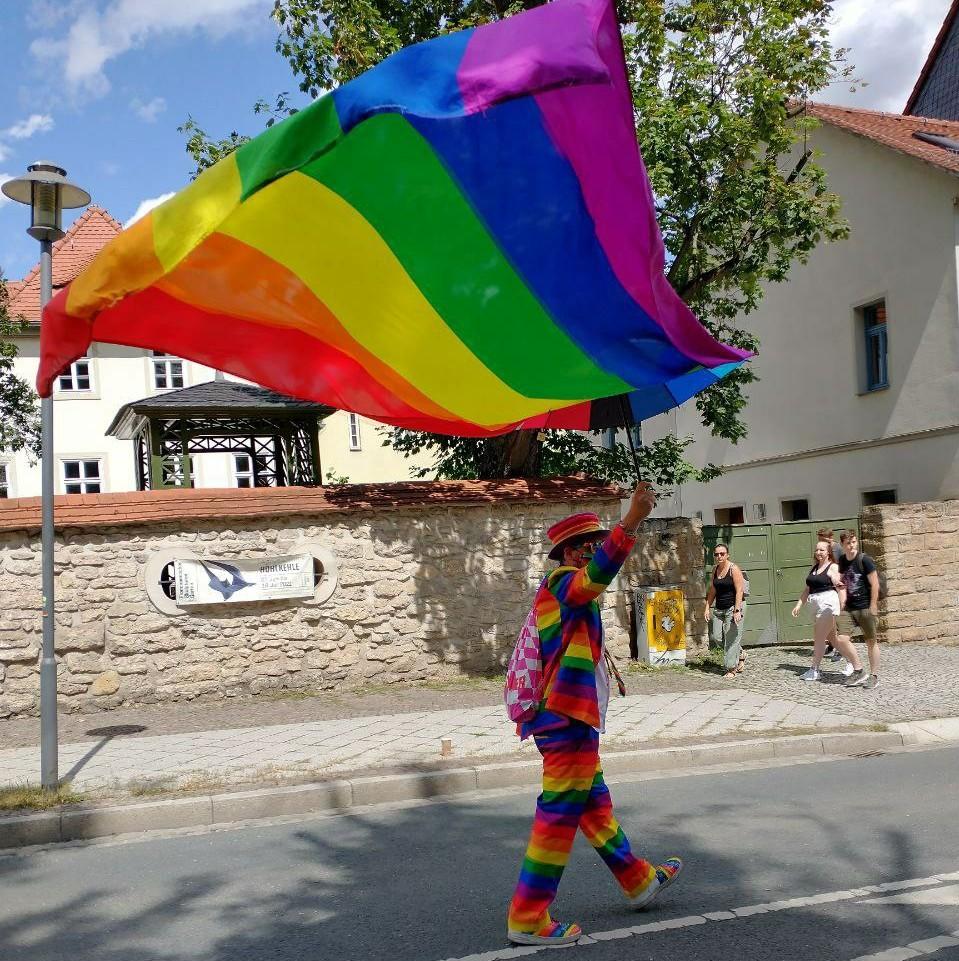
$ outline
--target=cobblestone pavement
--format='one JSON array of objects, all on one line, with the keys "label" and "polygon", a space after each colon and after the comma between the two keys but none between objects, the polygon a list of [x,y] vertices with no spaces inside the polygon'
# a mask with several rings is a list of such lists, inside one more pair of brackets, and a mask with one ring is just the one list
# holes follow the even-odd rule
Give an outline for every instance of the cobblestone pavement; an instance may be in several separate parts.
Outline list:
[{"label": "cobblestone pavement", "polygon": [[[797,699],[825,710],[844,711],[874,722],[886,723],[936,717],[959,716],[959,646],[909,645],[881,645],[880,685],[872,691],[843,688],[838,664],[823,661],[824,682],[809,684],[799,681],[799,677],[811,664],[812,645],[755,649],[749,650],[746,669],[734,683],[737,687],[772,696]],[[865,644],[856,645],[863,663],[868,665]]]},{"label": "cobblestone pavement", "polygon": [[[502,711],[499,682],[489,681],[444,690],[416,688],[281,701],[251,699],[222,705],[169,705],[62,718],[60,773],[79,789],[96,790],[139,782],[179,783],[200,779],[239,783],[274,775],[351,773],[361,769],[409,767],[439,760],[442,739],[450,739],[453,762],[505,756],[517,759],[536,755],[532,743],[520,745]],[[810,647],[751,649],[745,671],[732,682],[695,669],[629,673],[630,696],[611,701],[605,745],[618,748],[681,740],[752,736],[803,729],[821,730],[925,718],[959,716],[959,647],[923,647],[917,646],[883,647],[882,684],[874,691],[842,688],[838,665],[827,664],[826,683],[806,684],[798,679],[809,663]],[[39,766],[35,721],[0,722],[0,782],[35,782]],[[122,724],[133,724],[144,729],[121,736]],[[11,746],[11,732],[22,746]]]}]

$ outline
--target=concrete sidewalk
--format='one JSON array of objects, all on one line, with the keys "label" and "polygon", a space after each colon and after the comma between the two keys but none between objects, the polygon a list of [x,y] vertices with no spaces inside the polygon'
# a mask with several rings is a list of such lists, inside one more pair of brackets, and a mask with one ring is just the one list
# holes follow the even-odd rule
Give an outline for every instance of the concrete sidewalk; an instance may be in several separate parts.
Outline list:
[{"label": "concrete sidewalk", "polygon": [[[444,739],[451,759],[464,762],[491,758],[519,760],[538,756],[532,741],[520,743],[500,704],[492,706],[427,713],[409,713],[154,736],[104,737],[100,741],[60,745],[60,776],[79,790],[97,792],[160,780],[172,786],[203,778],[229,783],[254,783],[264,775],[299,774],[340,775],[362,770],[420,765],[442,759]],[[869,720],[746,690],[719,688],[704,691],[616,698],[610,705],[604,744],[607,750],[687,739],[709,740],[726,736],[769,734],[781,729],[802,729],[803,733],[869,725]],[[39,767],[38,747],[0,751],[0,769],[4,782],[34,781]]]},{"label": "concrete sidewalk", "polygon": [[[88,729],[81,738],[75,719],[68,719],[60,748],[59,773],[78,790],[101,796],[128,792],[131,787],[160,789],[207,782],[222,786],[411,769],[431,766],[536,759],[535,745],[518,741],[504,712],[495,682],[462,698],[483,704],[439,710],[416,710],[424,702],[413,690],[391,692],[391,713],[363,713],[361,694],[340,701],[340,716],[329,716],[321,695],[286,714],[320,719],[276,724],[277,707],[264,699],[203,706],[204,714],[184,726],[182,719],[201,706],[174,704],[84,716]],[[825,683],[805,684],[797,679],[808,663],[807,648],[775,648],[750,651],[746,671],[732,682],[693,669],[629,674],[628,685],[646,692],[612,698],[603,745],[606,752],[760,737],[875,728],[895,723],[959,715],[959,647],[884,647],[882,681],[876,691],[842,688],[838,665],[826,664]],[[0,722],[0,745],[6,730],[18,733],[20,747],[0,750],[0,784],[37,782],[40,752],[35,739],[24,737],[26,722]],[[150,719],[146,729],[171,733],[143,734],[110,725],[115,720]],[[458,703],[455,690],[440,703]]]}]

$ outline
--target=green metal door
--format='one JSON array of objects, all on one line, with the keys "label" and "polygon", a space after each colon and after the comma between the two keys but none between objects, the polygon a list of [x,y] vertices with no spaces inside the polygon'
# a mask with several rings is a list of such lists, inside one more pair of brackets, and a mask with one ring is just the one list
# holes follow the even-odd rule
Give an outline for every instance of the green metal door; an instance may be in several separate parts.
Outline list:
[{"label": "green metal door", "polygon": [[746,612],[743,630],[742,642],[745,646],[777,643],[777,625],[772,556],[772,538],[770,525],[748,525],[714,526],[703,526],[706,586],[707,591],[714,564],[713,551],[717,543],[727,543],[731,559],[749,575],[750,594],[746,601]]},{"label": "green metal door", "polygon": [[807,608],[796,618],[791,617],[791,611],[805,587],[805,579],[813,562],[813,554],[819,529],[832,528],[837,544],[841,530],[848,528],[858,531],[858,522],[856,518],[790,522],[772,525],[772,557],[774,564],[775,617],[778,622],[778,640],[782,643],[812,638],[812,623]]}]

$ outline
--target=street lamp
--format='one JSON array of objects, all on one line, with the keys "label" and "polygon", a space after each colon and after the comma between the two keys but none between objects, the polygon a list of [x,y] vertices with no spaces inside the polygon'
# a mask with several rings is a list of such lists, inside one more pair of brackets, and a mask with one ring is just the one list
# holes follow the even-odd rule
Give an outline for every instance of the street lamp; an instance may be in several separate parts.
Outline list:
[{"label": "street lamp", "polygon": [[[41,725],[41,783],[44,788],[54,790],[58,787],[57,711],[57,668],[55,654],[54,582],[54,549],[53,396],[41,399],[42,553],[43,626],[40,673]],[[63,168],[48,162],[38,162],[31,165],[24,176],[3,182],[0,189],[10,199],[31,206],[31,220],[27,233],[40,242],[40,301],[41,313],[52,297],[52,244],[65,235],[62,226],[62,210],[87,206],[91,198],[86,191],[68,182]]]}]

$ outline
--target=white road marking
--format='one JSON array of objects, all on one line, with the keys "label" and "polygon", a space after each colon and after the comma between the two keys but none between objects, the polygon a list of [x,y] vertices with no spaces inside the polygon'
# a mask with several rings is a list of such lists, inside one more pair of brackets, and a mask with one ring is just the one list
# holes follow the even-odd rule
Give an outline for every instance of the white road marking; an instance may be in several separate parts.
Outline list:
[{"label": "white road marking", "polygon": [[912,958],[927,956],[947,947],[959,946],[959,931],[955,931],[948,935],[942,935],[913,942],[904,946],[890,948],[880,952],[855,958],[851,961],[905,961]]},{"label": "white road marking", "polygon": [[[959,885],[941,886],[945,882],[959,880],[959,871],[927,877],[890,882],[778,901],[642,924],[624,928],[590,932],[575,943],[561,949],[576,949],[600,942],[617,940],[665,931],[745,918],[755,915],[852,900],[865,904],[889,903],[940,904],[952,905],[959,903]],[[944,947],[959,945],[959,931],[950,934],[915,942],[907,946],[894,947],[882,952],[858,958],[851,961],[900,961],[932,953]],[[538,946],[504,947],[458,958],[449,958],[444,961],[505,961],[547,950],[562,950]],[[911,893],[875,898],[866,896],[904,890]]]},{"label": "white road marking", "polygon": [[950,906],[959,906],[959,884],[950,886],[931,888],[883,897],[866,899],[860,903],[873,904],[916,904]]}]

